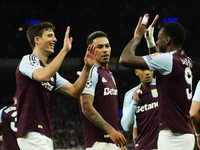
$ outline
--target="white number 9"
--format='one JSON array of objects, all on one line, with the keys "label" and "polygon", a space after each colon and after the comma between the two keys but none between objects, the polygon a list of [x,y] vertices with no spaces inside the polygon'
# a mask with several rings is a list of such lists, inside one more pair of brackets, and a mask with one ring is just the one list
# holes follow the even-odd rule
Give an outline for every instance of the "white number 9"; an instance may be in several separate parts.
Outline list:
[{"label": "white number 9", "polygon": [[185,70],[185,78],[186,82],[190,85],[190,88],[186,88],[186,93],[188,100],[191,100],[192,96],[192,92],[188,92],[191,91],[192,91],[192,82],[193,76],[192,75],[191,68],[190,67],[186,67]]},{"label": "white number 9", "polygon": [[11,129],[15,132],[17,132],[17,129],[15,123],[16,125],[17,119],[17,111],[14,111],[11,115],[11,117],[15,117],[13,122],[10,123],[10,125]]}]

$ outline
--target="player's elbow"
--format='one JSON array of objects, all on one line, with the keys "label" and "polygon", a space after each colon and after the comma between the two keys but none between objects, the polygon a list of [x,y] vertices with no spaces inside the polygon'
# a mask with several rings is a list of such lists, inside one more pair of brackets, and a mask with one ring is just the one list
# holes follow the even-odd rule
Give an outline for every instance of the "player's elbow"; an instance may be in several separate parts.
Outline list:
[{"label": "player's elbow", "polygon": [[127,60],[122,57],[120,57],[119,62],[120,65],[125,66],[127,65]]}]

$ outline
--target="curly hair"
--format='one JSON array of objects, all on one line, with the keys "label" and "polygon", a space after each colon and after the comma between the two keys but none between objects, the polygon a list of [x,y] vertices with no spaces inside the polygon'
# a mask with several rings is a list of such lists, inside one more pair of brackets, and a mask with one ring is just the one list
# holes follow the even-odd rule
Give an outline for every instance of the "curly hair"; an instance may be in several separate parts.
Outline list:
[{"label": "curly hair", "polygon": [[183,43],[186,38],[186,33],[185,29],[180,23],[176,22],[169,22],[163,25],[164,30],[163,30],[166,35],[173,39],[175,45],[182,45]]},{"label": "curly hair", "polygon": [[32,48],[32,50],[35,46],[34,38],[37,36],[42,37],[43,32],[48,30],[51,29],[52,29],[54,32],[55,28],[52,23],[48,22],[43,22],[33,25],[30,26],[27,31],[27,37],[30,44]]}]

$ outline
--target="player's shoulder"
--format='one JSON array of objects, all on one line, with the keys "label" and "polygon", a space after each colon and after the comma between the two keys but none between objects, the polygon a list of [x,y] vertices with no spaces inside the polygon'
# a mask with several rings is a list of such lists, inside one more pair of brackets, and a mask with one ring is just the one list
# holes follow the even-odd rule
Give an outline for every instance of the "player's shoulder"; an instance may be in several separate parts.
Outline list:
[{"label": "player's shoulder", "polygon": [[126,96],[131,95],[129,94],[133,95],[133,94],[136,89],[141,87],[141,84],[140,84],[136,86],[126,92],[125,95]]},{"label": "player's shoulder", "polygon": [[98,64],[95,63],[92,67],[90,71],[90,75],[89,78],[93,78],[91,77],[98,75],[98,68],[99,68]]}]

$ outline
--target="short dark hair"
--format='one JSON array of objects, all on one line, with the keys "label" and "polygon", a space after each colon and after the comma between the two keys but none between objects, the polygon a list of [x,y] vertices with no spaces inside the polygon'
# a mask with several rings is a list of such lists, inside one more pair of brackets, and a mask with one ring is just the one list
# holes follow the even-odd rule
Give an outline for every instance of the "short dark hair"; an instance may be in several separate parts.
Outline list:
[{"label": "short dark hair", "polygon": [[87,46],[92,44],[94,39],[102,37],[104,37],[108,38],[107,34],[105,32],[101,31],[95,31],[91,33],[87,38],[87,43],[86,41]]},{"label": "short dark hair", "polygon": [[30,26],[27,31],[27,37],[30,44],[32,48],[32,50],[35,46],[34,38],[37,36],[42,37],[43,32],[48,30],[51,29],[52,29],[54,32],[55,28],[52,23],[48,22],[43,22],[33,25]]},{"label": "short dark hair", "polygon": [[183,43],[186,38],[186,33],[185,29],[180,23],[176,22],[169,22],[163,25],[164,30],[163,30],[166,35],[173,39],[175,45],[182,45]]}]

